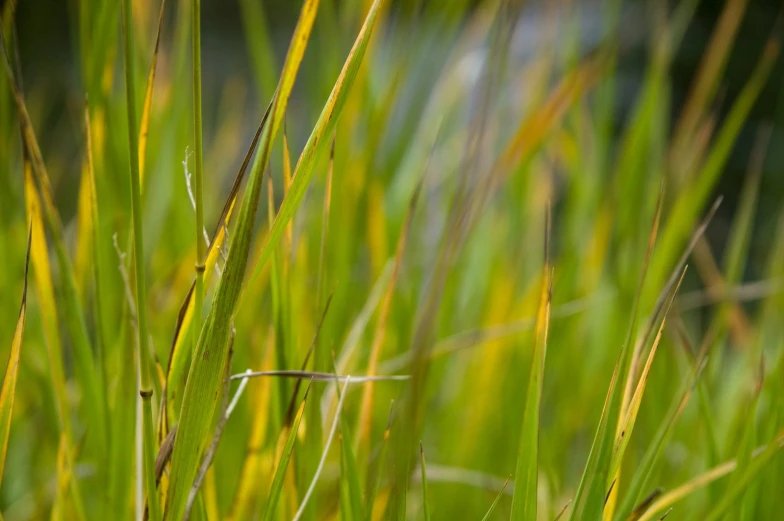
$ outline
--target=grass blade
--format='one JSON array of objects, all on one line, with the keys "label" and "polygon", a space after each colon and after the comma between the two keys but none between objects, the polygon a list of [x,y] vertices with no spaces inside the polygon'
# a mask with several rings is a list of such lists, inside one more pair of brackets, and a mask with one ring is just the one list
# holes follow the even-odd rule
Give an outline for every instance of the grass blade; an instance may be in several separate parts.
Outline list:
[{"label": "grass blade", "polygon": [[[379,10],[384,0],[375,0],[370,9],[360,32],[315,126],[301,154],[294,171],[291,187],[276,216],[270,231],[265,237],[259,248],[256,264],[249,281],[249,286],[256,279],[272,253],[287,225],[302,199],[312,176],[317,157],[329,147],[330,140],[326,137],[333,134],[340,113],[347,99],[371,36]],[[273,118],[273,133],[276,126]]]},{"label": "grass blade", "polygon": [[[646,486],[663,449],[670,437],[677,421],[692,394],[705,365],[705,359],[695,367],[683,382],[680,392],[674,398],[669,410],[649,445],[632,478],[631,483],[616,514],[615,521],[622,521],[633,515],[633,509],[636,510],[635,505]],[[643,510],[638,515],[642,514]]]},{"label": "grass blade", "polygon": [[341,415],[342,408],[351,379],[349,375],[345,382],[341,393],[332,427],[327,438],[323,452],[318,466],[310,484],[301,502],[298,510],[294,516],[293,521],[300,521],[308,502],[314,490],[321,472],[324,466],[328,452],[335,434]]},{"label": "grass blade", "polygon": [[515,521],[535,521],[537,514],[537,500],[540,408],[544,375],[552,293],[552,271],[549,251],[550,231],[550,214],[548,205],[545,228],[544,266],[542,273],[542,281],[535,333],[535,341],[521,433],[518,451],[511,519]]},{"label": "grass blade", "polygon": [[62,292],[65,320],[73,343],[75,364],[78,378],[83,388],[84,410],[89,422],[99,453],[105,448],[107,427],[103,402],[103,390],[99,385],[86,325],[76,283],[73,266],[68,256],[64,238],[65,234],[61,220],[53,201],[52,192],[47,171],[26,105],[23,95],[19,89],[10,62],[4,32],[0,23],[0,43],[3,53],[3,62],[19,117],[23,138],[23,143],[29,156],[35,181],[38,186],[42,202],[43,214],[54,241],[55,251],[62,280]]},{"label": "grass blade", "polygon": [[[617,378],[630,374],[634,351],[633,342],[637,328],[638,312],[654,246],[657,238],[663,192],[662,186],[653,219],[633,304],[630,323],[626,338],[617,359],[597,429],[589,453],[588,459],[575,496],[569,519],[571,521],[578,518],[601,519],[607,491],[606,487],[607,477],[613,475],[608,473],[617,426],[622,406],[624,381],[619,382]],[[669,283],[665,288],[665,293],[669,291]],[[613,421],[617,422],[613,425],[609,425]],[[657,310],[653,315],[659,315]]]},{"label": "grass blade", "polygon": [[625,417],[619,425],[619,433],[616,439],[615,446],[610,465],[609,476],[615,476],[620,468],[626,448],[633,431],[652,364],[658,348],[663,333],[667,318],[677,294],[686,272],[686,268],[684,268],[677,284],[671,295],[660,325],[639,380],[629,404]]},{"label": "grass blade", "polygon": [[489,521],[491,515],[494,510],[502,497],[503,497],[504,491],[509,483],[512,475],[508,476],[501,489],[496,496],[488,511],[482,519],[482,521]]},{"label": "grass blade", "polygon": [[27,310],[27,285],[31,245],[32,227],[28,232],[27,250],[25,264],[23,292],[19,314],[11,345],[11,348],[0,392],[0,484],[2,482],[11,424],[11,420],[18,374],[20,356]]},{"label": "grass blade", "polygon": [[269,155],[271,139],[280,124],[308,40],[315,16],[317,1],[310,0],[303,6],[284,65],[277,93],[273,102],[269,126],[265,126],[262,136],[263,145],[256,158],[240,211],[237,226],[232,239],[222,278],[215,293],[210,313],[199,337],[184,392],[180,423],[173,452],[170,491],[166,502],[165,519],[177,520],[181,518],[190,488],[200,461],[201,451],[216,404],[225,365],[232,319],[242,287],[242,281],[248,257],[256,213],[259,201],[263,174]]},{"label": "grass blade", "polygon": [[[748,484],[772,459],[784,445],[784,433],[780,432],[775,439],[766,446],[756,451],[744,474],[734,487],[724,493],[721,499],[708,514],[705,518],[713,521],[719,518],[732,506]],[[709,470],[667,493],[660,496],[639,519],[639,521],[651,521],[657,515],[681,500],[702,488],[734,471],[737,467],[737,460],[730,460]]]},{"label": "grass blade", "polygon": [[150,520],[157,521],[161,519],[159,500],[154,473],[154,462],[157,451],[155,444],[152,409],[152,396],[151,365],[147,319],[147,295],[143,238],[141,195],[141,185],[138,156],[138,136],[136,128],[135,81],[133,46],[132,8],[130,0],[123,0],[124,13],[122,26],[124,35],[126,92],[130,163],[129,172],[131,191],[134,251],[136,317],[138,329],[138,358],[140,378],[140,394],[142,403],[143,480]]},{"label": "grass blade", "polygon": [[286,427],[288,430],[288,436],[277,465],[271,485],[270,491],[264,513],[262,517],[263,521],[272,521],[276,516],[276,508],[280,498],[287,472],[288,466],[299,430],[300,423],[304,414],[305,406],[310,389],[310,383],[305,392],[304,396],[290,427]]},{"label": "grass blade", "polygon": [[430,521],[431,517],[430,515],[428,493],[427,477],[426,464],[425,460],[424,451],[421,441],[420,442],[420,463],[422,486],[422,491],[423,499],[422,499],[424,511],[424,517],[425,521]]},{"label": "grass blade", "polygon": [[161,0],[159,11],[154,48],[145,93],[139,131],[138,153],[139,173],[141,186],[144,187],[144,183],[146,159],[146,154],[152,106],[152,98],[159,52],[160,40],[163,24],[163,18],[166,4],[166,0]]}]

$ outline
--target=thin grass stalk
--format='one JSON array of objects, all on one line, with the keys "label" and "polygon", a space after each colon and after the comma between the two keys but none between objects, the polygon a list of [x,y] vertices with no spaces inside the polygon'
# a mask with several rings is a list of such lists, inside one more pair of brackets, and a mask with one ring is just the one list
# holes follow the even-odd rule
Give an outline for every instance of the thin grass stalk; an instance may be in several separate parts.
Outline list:
[{"label": "thin grass stalk", "polygon": [[193,192],[196,220],[196,255],[195,270],[196,274],[194,320],[196,334],[192,335],[193,341],[193,349],[195,349],[202,323],[201,318],[201,311],[203,307],[205,259],[205,243],[203,237],[203,153],[202,114],[201,71],[200,5],[202,0],[192,0],[192,48],[193,70],[193,102],[194,124],[194,149]]},{"label": "thin grass stalk", "polygon": [[141,188],[138,157],[138,135],[136,126],[135,85],[135,73],[133,65],[133,37],[131,0],[123,0],[124,15],[123,20],[127,114],[127,120],[129,140],[129,151],[134,253],[134,263],[136,287],[136,312],[137,318],[140,373],[140,396],[142,400],[143,478],[148,501],[149,519],[153,521],[161,520],[160,507],[154,477],[155,442],[153,429],[152,400],[153,393],[150,369],[150,360],[146,310],[146,289],[144,260],[141,197]]}]

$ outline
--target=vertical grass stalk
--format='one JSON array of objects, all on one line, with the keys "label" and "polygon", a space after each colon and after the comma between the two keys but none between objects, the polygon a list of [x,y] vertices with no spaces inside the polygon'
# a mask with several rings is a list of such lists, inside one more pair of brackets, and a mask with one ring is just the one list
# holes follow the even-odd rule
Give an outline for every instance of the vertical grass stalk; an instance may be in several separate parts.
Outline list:
[{"label": "vertical grass stalk", "polygon": [[192,48],[193,70],[193,101],[194,123],[194,151],[193,192],[196,220],[196,255],[195,270],[196,274],[194,320],[195,332],[192,336],[194,351],[201,328],[201,312],[203,307],[205,258],[205,244],[203,236],[203,166],[202,132],[201,71],[200,9],[201,0],[192,0]]},{"label": "vertical grass stalk", "polygon": [[130,178],[131,189],[136,297],[140,375],[140,395],[142,400],[143,472],[144,485],[148,500],[149,517],[150,521],[159,521],[161,517],[154,475],[155,443],[153,429],[153,420],[151,403],[153,390],[151,381],[146,309],[146,296],[143,243],[141,197],[138,154],[138,137],[136,125],[135,90],[135,75],[133,63],[133,37],[131,0],[123,0],[123,33],[124,38],[126,94],[129,144]]}]

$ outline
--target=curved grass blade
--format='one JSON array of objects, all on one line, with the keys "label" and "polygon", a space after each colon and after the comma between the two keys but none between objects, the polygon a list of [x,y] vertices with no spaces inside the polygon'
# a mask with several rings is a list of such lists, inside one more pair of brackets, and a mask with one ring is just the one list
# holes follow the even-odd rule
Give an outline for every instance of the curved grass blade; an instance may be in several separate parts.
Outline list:
[{"label": "curved grass blade", "polygon": [[300,423],[304,414],[305,406],[311,385],[309,384],[299,407],[289,430],[288,436],[275,471],[263,517],[263,521],[272,521],[275,517],[276,508],[280,498],[292,453],[299,429]]},{"label": "curved grass blade", "polygon": [[[270,257],[281,236],[303,197],[312,176],[316,160],[329,146],[330,141],[327,137],[333,134],[338,118],[347,99],[366,49],[376,21],[379,9],[384,0],[375,0],[368,13],[364,23],[318,120],[301,154],[294,171],[292,182],[289,192],[283,201],[270,231],[264,238],[259,248],[259,254],[248,285],[253,283]],[[276,127],[273,117],[273,133]]]},{"label": "curved grass blade", "polygon": [[0,483],[2,483],[3,474],[9,438],[11,422],[18,372],[20,355],[27,309],[28,272],[31,246],[32,228],[29,229],[28,236],[24,275],[24,283],[20,309],[14,334],[12,339],[11,348],[0,392]]},{"label": "curved grass blade", "polygon": [[[272,105],[270,103],[264,115],[235,178],[223,208],[216,227],[207,250],[205,265],[205,278],[207,282],[215,266],[222,247],[228,239],[227,232],[227,227],[235,206],[238,193],[263,130],[266,126]],[[193,281],[180,307],[171,346],[166,373],[166,384],[168,388],[180,380],[182,373],[186,371],[191,352],[183,347],[187,333],[193,320],[195,281]],[[168,396],[163,396],[166,401],[165,406],[168,402]]]},{"label": "curved grass blade", "polygon": [[340,399],[335,413],[335,417],[330,431],[326,441],[325,446],[315,473],[309,487],[304,495],[299,508],[293,518],[294,521],[299,521],[302,517],[310,497],[314,491],[320,475],[325,463],[327,455],[339,423],[341,417],[342,409],[349,385],[352,377],[348,376],[345,381],[343,388],[340,394]]},{"label": "curved grass blade", "polygon": [[341,515],[342,519],[349,520],[359,520],[364,519],[364,516],[359,472],[353,446],[350,430],[345,415],[340,414],[339,426],[340,430],[339,437],[341,445],[341,455],[340,466],[341,470],[340,481],[341,502],[340,507]]},{"label": "curved grass blade", "polygon": [[269,157],[271,138],[282,119],[316,14],[317,1],[309,0],[303,6],[284,65],[277,93],[273,102],[269,123],[262,133],[262,147],[256,157],[240,211],[236,229],[233,235],[222,277],[217,287],[210,312],[199,336],[185,388],[178,431],[173,449],[170,487],[166,505],[165,519],[177,520],[181,518],[200,459],[204,442],[216,405],[225,366],[232,321],[242,287],[242,281],[247,262],[260,195],[263,174]]},{"label": "curved grass blade", "polygon": [[628,407],[625,418],[621,422],[612,457],[610,464],[610,471],[608,475],[615,476],[620,468],[625,451],[634,428],[651,367],[657,351],[664,329],[667,317],[675,300],[677,294],[686,272],[685,267],[675,288],[672,292],[661,322],[641,375]]},{"label": "curved grass blade", "polygon": [[[590,449],[587,463],[582,474],[570,513],[569,520],[580,519],[601,519],[606,495],[606,484],[610,462],[623,399],[624,380],[618,381],[619,377],[624,379],[630,372],[634,353],[633,340],[637,329],[638,311],[658,230],[663,192],[663,187],[659,193],[659,198],[652,222],[646,251],[634,299],[630,323],[625,341],[618,356],[595,435]],[[670,292],[668,283],[663,293]],[[658,309],[653,315],[658,315]]]},{"label": "curved grass blade", "polygon": [[[654,467],[662,453],[663,448],[669,439],[679,417],[692,394],[705,365],[704,358],[690,373],[684,381],[680,391],[675,397],[669,410],[649,445],[632,478],[631,483],[616,514],[615,521],[622,521],[634,516],[635,506],[642,492],[646,487]],[[644,508],[637,513],[637,517],[643,513]]]},{"label": "curved grass blade", "polygon": [[33,176],[38,187],[42,202],[43,214],[54,241],[55,251],[62,280],[62,293],[63,301],[60,307],[64,310],[66,323],[73,343],[76,372],[82,388],[82,395],[85,402],[84,409],[99,453],[106,447],[107,429],[103,396],[103,389],[99,385],[85,320],[75,278],[73,266],[69,259],[65,243],[65,233],[60,216],[54,204],[49,178],[23,95],[19,89],[9,58],[4,32],[0,23],[0,46],[2,46],[3,62],[17,109],[22,131],[23,141],[30,159]]},{"label": "curved grass blade", "polygon": [[144,184],[146,158],[146,154],[152,104],[152,98],[156,72],[164,14],[166,4],[166,0],[162,0],[159,10],[155,41],[151,64],[147,82],[139,131],[138,148],[138,157],[140,182],[143,190]]},{"label": "curved grass blade", "polygon": [[537,514],[537,494],[538,478],[539,428],[541,402],[552,294],[552,272],[549,249],[550,237],[550,211],[548,203],[545,228],[545,254],[542,281],[535,333],[535,341],[525,405],[516,466],[515,483],[511,515],[511,520],[535,521]]}]

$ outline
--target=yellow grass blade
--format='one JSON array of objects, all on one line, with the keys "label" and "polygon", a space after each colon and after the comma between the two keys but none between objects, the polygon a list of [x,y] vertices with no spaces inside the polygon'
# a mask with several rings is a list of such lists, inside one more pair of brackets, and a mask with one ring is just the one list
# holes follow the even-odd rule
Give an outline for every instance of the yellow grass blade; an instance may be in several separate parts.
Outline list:
[{"label": "yellow grass blade", "polygon": [[0,485],[2,480],[8,444],[15,393],[18,374],[19,362],[27,308],[27,278],[29,265],[32,228],[28,233],[28,240],[24,276],[23,294],[17,323],[11,344],[11,348],[0,393]]},{"label": "yellow grass blade", "polygon": [[635,423],[652,364],[663,333],[667,318],[686,272],[684,267],[677,284],[671,294],[670,299],[664,314],[638,383],[631,398],[622,423],[620,423],[615,442],[615,447],[608,477],[616,479],[616,473],[620,467],[624,453],[634,428]]},{"label": "yellow grass blade", "polygon": [[84,411],[91,425],[91,432],[100,449],[104,447],[107,439],[103,395],[103,390],[98,383],[84,315],[77,291],[74,270],[66,249],[64,228],[58,212],[54,204],[49,177],[23,96],[17,85],[6,45],[6,40],[0,23],[0,41],[3,63],[11,88],[11,92],[16,106],[23,139],[23,145],[30,160],[32,174],[38,188],[42,202],[43,216],[54,241],[55,251],[62,280],[62,293],[65,318],[72,339],[77,376],[83,388]]},{"label": "yellow grass blade", "polygon": [[[228,519],[230,521],[236,521],[250,518],[257,503],[257,491],[262,480],[263,460],[262,448],[265,442],[271,414],[269,413],[272,384],[272,378],[262,378],[256,385],[256,390],[251,392],[251,406],[254,411],[250,434],[246,450],[247,457],[244,459],[240,473],[239,484]],[[274,353],[274,331],[270,327],[263,364],[261,364],[262,370],[269,370],[273,369]]]},{"label": "yellow grass blade", "polygon": [[77,289],[81,301],[85,303],[86,286],[92,272],[92,253],[94,230],[91,187],[89,181],[88,165],[85,160],[82,173],[77,202],[77,237],[76,256],[74,264],[74,269]]},{"label": "yellow grass blade", "polygon": [[[270,257],[280,237],[303,197],[314,170],[316,158],[329,147],[329,138],[333,133],[340,113],[347,99],[366,49],[375,24],[380,6],[383,4],[383,0],[376,0],[369,12],[329,97],[296,165],[290,190],[284,199],[270,231],[265,237],[259,248],[259,254],[249,284],[253,283]],[[273,135],[276,128],[275,120],[273,116]]]},{"label": "yellow grass blade", "polygon": [[257,155],[245,193],[237,224],[222,277],[215,294],[210,312],[197,342],[184,393],[180,421],[173,451],[169,491],[166,502],[164,519],[179,520],[184,512],[188,495],[199,464],[204,443],[217,402],[225,367],[232,320],[240,294],[250,246],[263,176],[269,157],[271,138],[280,125],[312,28],[318,4],[318,0],[308,0],[303,7],[294,32],[270,115],[270,123],[264,130],[261,149]]},{"label": "yellow grass blade", "polygon": [[147,145],[152,104],[152,97],[157,65],[161,33],[163,24],[163,18],[166,0],[162,0],[160,7],[158,19],[154,49],[144,98],[142,116],[139,129],[138,152],[139,173],[142,189],[144,188],[146,156]]}]

